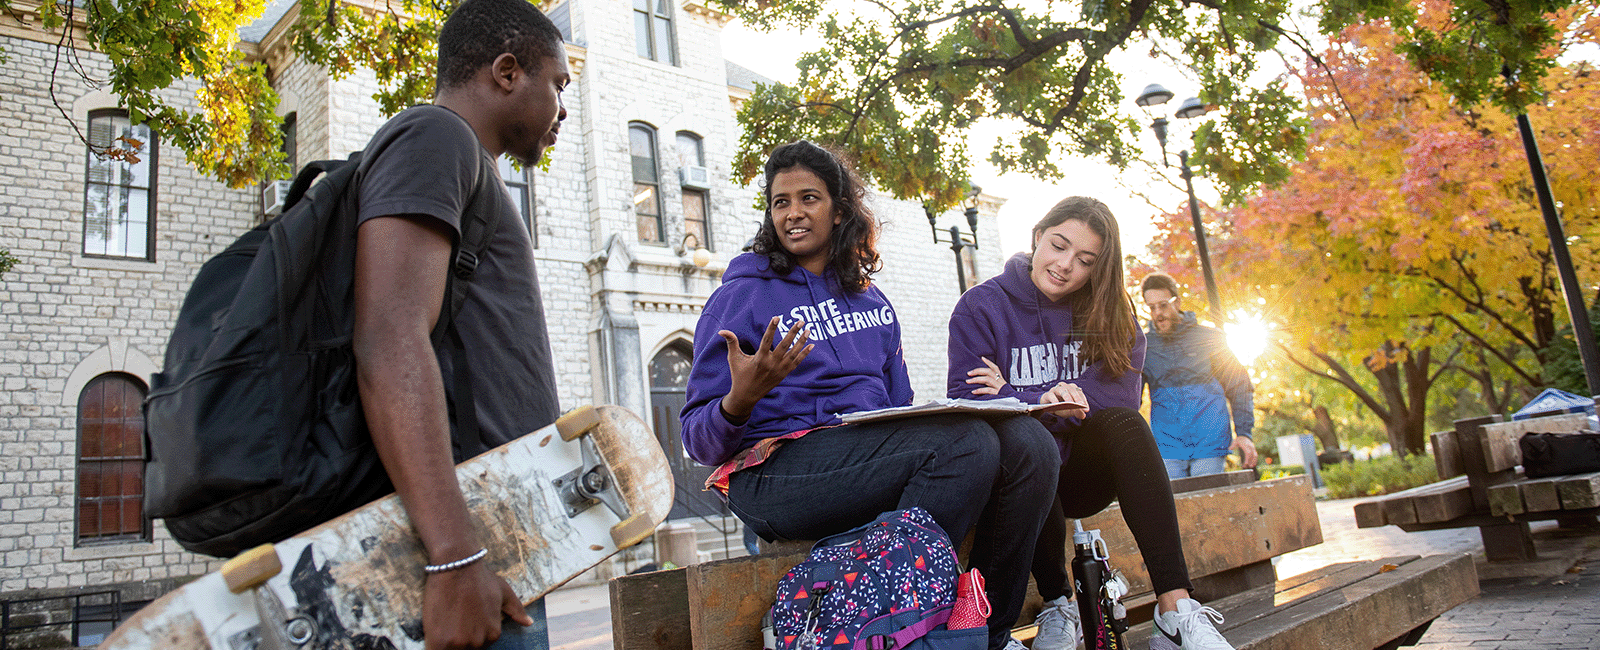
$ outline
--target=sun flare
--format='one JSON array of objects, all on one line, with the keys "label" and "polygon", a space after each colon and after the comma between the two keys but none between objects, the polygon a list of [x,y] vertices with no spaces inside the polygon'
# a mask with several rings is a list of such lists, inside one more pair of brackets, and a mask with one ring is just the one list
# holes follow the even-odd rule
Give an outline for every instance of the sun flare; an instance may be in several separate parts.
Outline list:
[{"label": "sun flare", "polygon": [[1235,310],[1232,321],[1226,327],[1227,344],[1241,363],[1249,366],[1266,350],[1271,333],[1270,328],[1262,321],[1260,315],[1246,312],[1242,310]]}]

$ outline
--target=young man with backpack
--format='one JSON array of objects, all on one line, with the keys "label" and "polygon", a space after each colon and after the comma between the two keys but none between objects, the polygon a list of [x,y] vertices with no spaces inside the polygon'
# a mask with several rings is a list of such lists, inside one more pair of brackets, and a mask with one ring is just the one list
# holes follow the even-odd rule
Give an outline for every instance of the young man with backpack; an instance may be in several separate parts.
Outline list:
[{"label": "young man with backpack", "polygon": [[[427,648],[481,648],[500,637],[504,616],[524,626],[533,624],[508,584],[489,569],[454,473],[454,464],[553,422],[559,414],[550,349],[528,233],[496,170],[496,161],[503,153],[531,165],[554,143],[566,113],[559,96],[570,80],[565,51],[557,28],[527,0],[465,0],[440,29],[436,102],[402,111],[375,134],[362,159],[355,274],[353,344],[363,411],[383,464],[426,549],[430,563],[425,579],[423,627]],[[470,278],[452,277],[455,251],[474,195],[493,192],[488,243]],[[449,341],[432,340],[448,291],[468,292],[455,322],[461,356]],[[457,405],[474,409],[477,436],[464,435]],[[469,376],[470,396],[457,395],[461,372]]]}]

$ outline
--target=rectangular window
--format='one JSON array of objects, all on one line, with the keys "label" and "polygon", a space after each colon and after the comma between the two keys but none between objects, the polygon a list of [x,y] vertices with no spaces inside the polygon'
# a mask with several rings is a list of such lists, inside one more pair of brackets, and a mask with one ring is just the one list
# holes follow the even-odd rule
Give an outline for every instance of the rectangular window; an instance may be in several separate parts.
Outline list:
[{"label": "rectangular window", "polygon": [[502,156],[498,162],[499,173],[504,182],[508,192],[519,211],[529,232],[534,248],[538,247],[537,235],[532,217],[533,199],[533,188],[528,168],[516,169],[510,156]]},{"label": "rectangular window", "polygon": [[119,111],[98,111],[90,114],[86,171],[83,255],[103,257],[154,260],[155,221],[154,216],[154,173],[157,149],[153,134],[146,125],[133,126],[126,115]]},{"label": "rectangular window", "polygon": [[671,65],[677,65],[671,21],[671,5],[668,0],[633,0],[636,36],[636,48],[638,56]]},{"label": "rectangular window", "polygon": [[[686,176],[682,179],[683,214],[685,235],[693,234],[700,245],[709,250],[715,250],[709,233],[709,199],[708,192],[696,187],[706,187],[709,183],[709,172],[705,170],[705,162],[703,140],[692,132],[680,131],[676,135],[676,149],[678,157],[679,173]],[[703,179],[692,179],[687,176],[704,173],[708,176]],[[702,180],[705,184],[694,184]]]},{"label": "rectangular window", "polygon": [[698,243],[709,250],[714,250],[708,231],[707,220],[706,193],[702,191],[684,189],[682,194],[683,200],[684,230],[686,235],[694,235]]},{"label": "rectangular window", "polygon": [[281,134],[283,139],[282,148],[287,164],[293,173],[299,170],[297,151],[297,113],[289,113],[284,119],[281,126]]}]

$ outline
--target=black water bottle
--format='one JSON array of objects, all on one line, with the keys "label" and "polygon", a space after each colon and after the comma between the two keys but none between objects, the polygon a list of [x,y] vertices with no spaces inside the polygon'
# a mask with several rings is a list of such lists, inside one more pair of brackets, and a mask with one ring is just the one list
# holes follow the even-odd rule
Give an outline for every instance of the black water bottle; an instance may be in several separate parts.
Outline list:
[{"label": "black water bottle", "polygon": [[1074,554],[1071,564],[1074,589],[1080,610],[1085,650],[1125,650],[1121,632],[1126,631],[1125,614],[1119,600],[1126,588],[1121,586],[1120,577],[1113,575],[1109,565],[1109,552],[1098,530],[1084,531],[1081,522],[1074,520]]}]

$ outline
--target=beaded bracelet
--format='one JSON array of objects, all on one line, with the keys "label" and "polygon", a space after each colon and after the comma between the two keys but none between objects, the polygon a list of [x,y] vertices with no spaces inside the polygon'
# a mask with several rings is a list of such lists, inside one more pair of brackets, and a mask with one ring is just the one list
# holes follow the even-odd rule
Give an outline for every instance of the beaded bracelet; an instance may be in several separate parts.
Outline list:
[{"label": "beaded bracelet", "polygon": [[447,572],[459,569],[468,566],[481,560],[487,555],[487,548],[483,548],[467,557],[438,565],[425,565],[423,568],[424,573],[429,575]]}]

